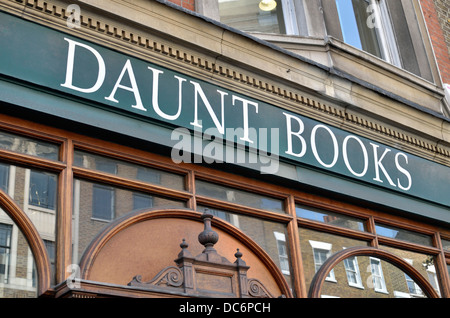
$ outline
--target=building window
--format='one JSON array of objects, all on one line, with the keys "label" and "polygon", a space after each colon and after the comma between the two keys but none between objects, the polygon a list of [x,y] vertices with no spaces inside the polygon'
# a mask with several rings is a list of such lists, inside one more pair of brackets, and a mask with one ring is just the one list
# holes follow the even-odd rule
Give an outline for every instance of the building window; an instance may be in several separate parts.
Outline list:
[{"label": "building window", "polygon": [[137,210],[142,209],[150,208],[153,207],[153,197],[149,195],[138,193],[133,193],[133,209]]},{"label": "building window", "polygon": [[30,173],[30,181],[29,204],[31,205],[49,209],[55,210],[56,206],[56,176],[48,173],[35,171],[32,170]]},{"label": "building window", "polygon": [[[56,257],[55,259],[56,249],[55,242],[50,240],[43,240],[48,254],[51,268],[52,274],[53,275],[55,274],[56,266],[55,268],[56,262],[55,264]],[[35,272],[36,271],[33,271],[33,275]]]},{"label": "building window", "polygon": [[297,21],[293,1],[288,0],[219,0],[219,13],[221,22],[237,29],[249,32],[271,33],[295,35],[298,35]]},{"label": "building window", "polygon": [[400,61],[389,13],[385,0],[336,0],[336,4],[344,42],[355,47],[385,60],[395,65],[400,66]]},{"label": "building window", "polygon": [[381,260],[376,258],[371,257],[370,260],[370,266],[372,278],[373,286],[375,291],[380,292],[387,293],[387,291],[383,273],[382,269]]},{"label": "building window", "polygon": [[0,283],[8,283],[9,268],[10,256],[11,243],[12,225],[6,224],[0,224]]},{"label": "building window", "polygon": [[349,285],[354,287],[363,288],[361,277],[358,264],[357,259],[356,257],[350,257],[344,260],[344,265]]},{"label": "building window", "polygon": [[427,272],[428,280],[433,287],[440,296],[440,291],[438,279],[435,267],[434,265],[431,265],[426,268]]},{"label": "building window", "polygon": [[93,218],[108,221],[114,219],[114,207],[115,203],[114,196],[114,189],[111,187],[95,184],[93,186],[93,199],[92,216]]},{"label": "building window", "polygon": [[0,189],[5,192],[7,193],[8,191],[9,173],[9,166],[5,164],[0,164]]},{"label": "building window", "polygon": [[278,232],[274,232],[275,237],[277,242],[278,253],[279,255],[280,267],[282,271],[282,273],[286,275],[290,275],[289,264],[289,258],[287,249],[286,245],[286,241],[285,234]]},{"label": "building window", "polygon": [[[328,258],[331,254],[331,252],[332,244],[322,242],[312,241],[311,240],[309,241],[313,249],[313,253],[315,269],[315,272],[317,272],[323,264]],[[334,273],[334,269],[328,273],[328,274],[326,278],[327,281],[336,281],[335,275]]]},{"label": "building window", "polygon": [[405,277],[409,293],[413,295],[419,295],[419,296],[423,295],[422,291],[418,285],[417,285],[413,279],[406,274],[405,273]]}]

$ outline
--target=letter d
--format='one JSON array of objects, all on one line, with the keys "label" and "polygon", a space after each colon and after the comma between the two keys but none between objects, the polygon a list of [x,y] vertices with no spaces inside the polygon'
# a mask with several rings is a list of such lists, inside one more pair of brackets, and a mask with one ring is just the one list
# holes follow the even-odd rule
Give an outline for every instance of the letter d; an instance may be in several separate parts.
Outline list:
[{"label": "letter d", "polygon": [[[85,93],[91,93],[96,91],[100,88],[103,83],[105,76],[105,64],[103,59],[99,53],[96,50],[89,46],[72,40],[67,38],[64,38],[69,44],[67,64],[65,84],[61,84],[61,86],[78,91]],[[83,88],[77,87],[72,84],[75,52],[75,47],[78,46],[83,47],[93,53],[97,60],[98,64],[98,74],[96,82],[93,87],[87,88]]]}]

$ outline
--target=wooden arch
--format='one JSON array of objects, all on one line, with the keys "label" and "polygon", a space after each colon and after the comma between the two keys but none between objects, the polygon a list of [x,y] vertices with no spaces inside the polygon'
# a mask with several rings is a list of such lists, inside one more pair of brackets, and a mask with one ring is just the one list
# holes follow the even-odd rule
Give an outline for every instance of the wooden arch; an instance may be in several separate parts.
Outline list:
[{"label": "wooden arch", "polygon": [[432,286],[417,270],[404,260],[396,255],[384,250],[372,247],[351,247],[336,253],[329,257],[322,265],[314,277],[310,286],[309,295],[310,298],[319,298],[321,295],[321,290],[326,277],[331,270],[339,263],[347,258],[355,256],[372,256],[386,261],[396,266],[402,270],[418,284],[427,297],[432,298],[439,298],[439,296]]},{"label": "wooden arch", "polygon": [[[112,222],[101,231],[88,246],[82,256],[80,262],[80,272],[81,280],[90,281],[95,280],[94,275],[97,258],[101,258],[102,253],[105,255],[103,248],[109,244],[115,244],[115,237],[120,236],[120,232],[124,232],[128,229],[131,233],[131,227],[150,221],[155,220],[159,222],[165,219],[178,219],[197,222],[203,227],[202,213],[187,209],[151,209],[149,210],[134,211]],[[229,223],[218,218],[213,218],[211,224],[214,229],[225,232],[231,238],[239,242],[238,248],[246,249],[257,258],[265,269],[271,276],[281,294],[285,297],[293,297],[289,286],[281,271],[266,252],[256,243],[244,233]],[[173,231],[172,239],[177,240],[177,247],[184,237],[178,237],[177,232]],[[249,257],[249,254],[244,254],[243,258]],[[172,260],[177,256],[171,254]],[[199,242],[188,242],[192,245]],[[157,265],[149,264],[152,267]],[[251,267],[253,264],[246,264]],[[172,231],[168,227],[167,231]],[[222,252],[218,249],[218,253]]]},{"label": "wooden arch", "polygon": [[40,296],[50,289],[51,271],[49,259],[45,245],[33,223],[26,214],[15,202],[12,198],[0,189],[0,205],[6,213],[18,227],[26,239],[34,257],[37,272],[38,280],[37,295]]}]

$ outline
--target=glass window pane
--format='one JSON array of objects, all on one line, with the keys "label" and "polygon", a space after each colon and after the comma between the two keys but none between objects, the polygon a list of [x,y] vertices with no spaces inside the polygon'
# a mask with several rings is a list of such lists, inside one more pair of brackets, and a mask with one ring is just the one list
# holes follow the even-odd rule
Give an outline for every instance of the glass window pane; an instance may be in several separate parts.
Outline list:
[{"label": "glass window pane", "polygon": [[33,298],[37,297],[37,283],[34,258],[32,254],[27,241],[18,228],[4,211],[0,209],[0,298]]},{"label": "glass window pane", "polygon": [[[321,293],[321,297],[358,298],[424,298],[426,297],[414,280],[413,280],[401,269],[387,261],[381,260],[375,257],[367,256],[358,256],[349,258],[337,264],[333,269],[336,274],[336,282],[332,284],[325,281]],[[357,259],[360,270],[360,285],[351,285],[346,283],[344,269],[347,263],[351,263],[351,259]]]},{"label": "glass window pane", "polygon": [[213,215],[232,224],[254,240],[259,246],[267,252],[282,271],[289,283],[291,282],[290,271],[290,256],[288,251],[287,232],[286,226],[280,223],[263,220],[258,218],[229,212],[203,206],[198,206],[196,210],[203,212],[207,209]]},{"label": "glass window pane", "polygon": [[56,209],[56,186],[57,180],[56,175],[44,172],[36,171],[32,170],[30,174],[30,187],[29,204],[37,206],[48,209]]},{"label": "glass window pane", "polygon": [[359,35],[358,28],[353,8],[353,4],[351,0],[336,0],[337,9],[340,20],[342,33],[343,34],[344,42],[362,50],[361,41]]},{"label": "glass window pane", "polygon": [[74,262],[78,262],[80,259],[84,250],[101,229],[109,222],[137,209],[142,209],[154,207],[169,208],[186,208],[186,202],[173,200],[166,198],[120,188],[109,185],[100,184],[76,179],[74,182],[73,218],[74,222],[73,233],[73,256]]},{"label": "glass window pane", "polygon": [[355,47],[370,53],[381,58],[382,56],[376,27],[374,19],[379,17],[375,15],[373,6],[369,0],[336,0],[337,7],[343,36],[345,42]]},{"label": "glass window pane", "polygon": [[[219,7],[220,21],[223,23],[240,30],[252,32],[275,33],[285,33],[282,5],[282,1],[280,0],[273,1],[263,0],[219,0]],[[261,7],[266,10],[262,10],[259,5],[262,1],[263,3]],[[275,8],[271,5],[275,3]]]},{"label": "glass window pane", "polygon": [[74,160],[74,165],[80,167],[117,175],[117,176],[121,177],[145,182],[171,188],[178,190],[185,190],[184,176],[165,171],[143,166],[94,154],[76,150]]},{"label": "glass window pane", "polygon": [[450,240],[443,239],[441,240],[443,248],[446,251],[450,251]]},{"label": "glass window pane", "polygon": [[59,148],[57,145],[39,140],[0,131],[0,149],[12,151],[20,153],[39,157],[52,160],[58,160],[59,156]]},{"label": "glass window pane", "polygon": [[9,165],[3,164],[0,163],[0,189],[5,192],[8,193],[9,174]]},{"label": "glass window pane", "polygon": [[133,207],[135,210],[149,208],[153,207],[153,197],[149,195],[137,193],[134,193],[133,196]]},{"label": "glass window pane", "polygon": [[354,230],[365,231],[365,222],[362,220],[357,218],[336,213],[304,206],[300,205],[296,205],[296,215],[299,217],[315,221],[321,222]]},{"label": "glass window pane", "polygon": [[450,277],[450,266],[448,263],[447,265],[447,270]]},{"label": "glass window pane", "polygon": [[397,239],[423,245],[432,246],[432,240],[431,236],[411,231],[390,226],[382,225],[376,223],[375,226],[377,235],[379,235]]},{"label": "glass window pane", "polygon": [[196,192],[198,195],[209,196],[221,200],[225,201],[239,204],[260,209],[263,209],[276,212],[280,212],[285,213],[284,208],[283,200],[275,199],[270,197],[264,196],[258,194],[219,185],[199,180],[196,180]]},{"label": "glass window pane", "polygon": [[[0,180],[2,180],[6,191],[27,215],[46,244],[49,256],[55,255],[56,245],[57,203],[57,195],[58,191],[57,186],[58,175],[53,173],[4,164],[0,164]],[[52,267],[51,283],[54,283],[55,273]],[[0,214],[0,224],[3,217],[7,215],[2,212]],[[30,273],[34,272],[31,269]]]},{"label": "glass window pane", "polygon": [[[335,253],[349,247],[360,246],[369,246],[368,242],[328,233],[300,227],[299,230],[301,252],[306,286],[308,291],[313,278],[317,271],[326,259]],[[325,285],[330,283],[330,288],[333,286],[348,286],[347,274],[343,265],[338,272],[335,268],[330,272],[325,281]],[[359,264],[361,272],[364,268]]]},{"label": "glass window pane", "polygon": [[93,203],[92,212],[92,218],[104,220],[110,220],[114,219],[114,188],[107,186],[95,184],[93,186],[93,192],[92,205]]},{"label": "glass window pane", "polygon": [[[435,258],[431,255],[405,250],[400,249],[387,246],[380,246],[381,249],[386,250],[402,258],[418,271],[434,288],[437,293],[440,294],[439,286],[438,281],[438,275],[437,270],[435,266]],[[413,297],[424,297],[424,296],[419,287],[415,285],[412,281],[410,277],[405,274],[401,278],[402,283],[401,288],[396,285],[396,290],[409,293]]]}]

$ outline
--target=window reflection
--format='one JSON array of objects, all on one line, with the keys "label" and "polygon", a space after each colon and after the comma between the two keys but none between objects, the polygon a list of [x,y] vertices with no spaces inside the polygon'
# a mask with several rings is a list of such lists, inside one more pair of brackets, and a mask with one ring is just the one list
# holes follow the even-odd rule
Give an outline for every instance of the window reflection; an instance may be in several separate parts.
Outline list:
[{"label": "window reflection", "polygon": [[[435,264],[434,256],[391,247],[385,246],[381,246],[381,248],[390,252],[400,257],[408,263],[418,271],[422,276],[428,280],[438,294],[440,294],[440,290],[438,280]],[[411,291],[411,296],[415,296],[414,292],[414,290],[418,292],[416,296],[420,296],[422,295],[421,291],[419,292],[419,289],[415,288],[411,281],[409,277],[405,277],[404,279],[410,282],[408,286]]]},{"label": "window reflection", "polygon": [[249,192],[204,181],[200,180],[196,180],[196,191],[198,195],[210,196],[210,197],[225,201],[226,201],[260,209],[263,209],[276,212],[280,212],[285,213],[284,208],[283,200],[281,200]]},{"label": "window reflection", "polygon": [[[365,256],[355,256],[344,260],[336,265],[333,269],[336,274],[337,280],[335,284],[324,283],[321,293],[321,297],[359,298],[425,298],[426,296],[415,281],[398,267],[388,262],[375,257]],[[356,286],[349,283],[351,280],[344,280],[346,268],[348,263],[355,262],[355,259],[361,268],[360,277],[361,284]]]},{"label": "window reflection", "polygon": [[29,200],[29,204],[35,206],[53,210],[56,208],[56,186],[57,180],[56,175],[44,172],[38,171],[30,171],[30,183]]},{"label": "window reflection", "polygon": [[336,0],[336,4],[344,42],[385,60],[398,66],[401,64],[393,31],[391,19],[385,0]]},{"label": "window reflection", "polygon": [[75,262],[78,262],[84,250],[92,240],[106,224],[134,210],[147,209],[156,207],[169,208],[183,208],[186,206],[185,202],[168,199],[166,198],[120,188],[108,185],[75,179],[74,184],[73,228],[73,258]]},{"label": "window reflection", "polygon": [[286,226],[282,224],[243,215],[236,214],[221,210],[198,205],[197,210],[203,212],[207,209],[211,214],[228,222],[237,227],[250,237],[263,249],[268,253],[281,270],[289,284],[292,279],[290,276],[290,256],[288,250],[287,233]]},{"label": "window reflection", "polygon": [[[346,248],[357,246],[368,246],[367,242],[355,239],[345,237],[333,234],[309,229],[301,227],[299,228],[300,246],[302,256],[302,260],[306,286],[308,291],[312,281],[316,273],[328,258],[335,253],[341,251]],[[347,267],[342,266],[339,271],[331,270],[324,282],[339,289],[342,286],[347,286],[352,285],[352,288],[359,287],[358,283],[361,278],[358,278],[358,272],[367,269],[355,260],[349,260],[346,265]]]},{"label": "window reflection", "polygon": [[[27,215],[44,241],[50,258],[54,257],[56,249],[56,229],[57,207],[57,175],[40,170],[30,169],[2,163],[0,166],[0,177],[1,187],[18,205]],[[55,274],[54,267],[52,267],[51,283],[54,282]],[[7,221],[2,223],[8,224]],[[14,229],[12,232],[14,237]],[[30,273],[34,272],[31,269]]]},{"label": "window reflection", "polygon": [[411,231],[391,226],[383,225],[376,223],[375,226],[377,235],[379,235],[397,239],[423,245],[432,246],[432,240],[431,236]]},{"label": "window reflection", "polygon": [[286,29],[284,24],[284,20],[282,6],[283,1],[279,0],[275,1],[277,5],[271,10],[262,10],[259,6],[261,0],[219,0],[219,7],[220,21],[223,23],[240,30],[251,32],[278,33],[286,34]]},{"label": "window reflection", "polygon": [[139,165],[124,161],[93,154],[76,149],[74,157],[74,165],[80,167],[116,175],[122,177],[171,188],[178,190],[185,190],[184,176],[169,172],[148,167]]},{"label": "window reflection", "polygon": [[59,148],[57,145],[39,140],[0,131],[0,149],[12,151],[20,153],[39,157],[52,160],[58,160],[59,154]]},{"label": "window reflection", "polygon": [[352,286],[360,288],[363,288],[360,271],[359,268],[358,261],[356,257],[350,257],[344,260],[344,265],[347,276],[348,283],[351,287]]},{"label": "window reflection", "polygon": [[33,298],[37,296],[37,283],[34,258],[26,240],[18,228],[11,219],[4,211],[0,209],[0,298]]},{"label": "window reflection", "polygon": [[365,224],[363,220],[357,218],[335,213],[329,211],[321,210],[310,207],[300,205],[296,205],[296,215],[299,217],[328,224],[355,230],[364,231],[365,229]]}]

